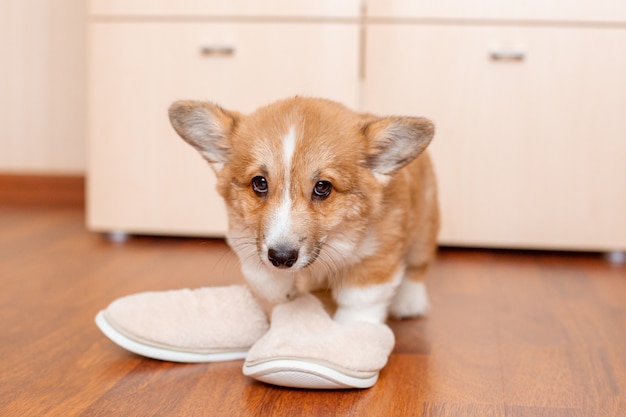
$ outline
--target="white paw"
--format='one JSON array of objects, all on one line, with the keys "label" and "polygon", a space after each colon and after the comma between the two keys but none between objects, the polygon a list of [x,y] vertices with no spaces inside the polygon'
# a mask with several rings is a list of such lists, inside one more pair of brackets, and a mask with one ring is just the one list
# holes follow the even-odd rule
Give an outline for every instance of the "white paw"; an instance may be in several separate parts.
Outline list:
[{"label": "white paw", "polygon": [[375,305],[370,307],[358,308],[352,308],[340,307],[337,309],[333,318],[337,322],[343,324],[357,322],[367,322],[377,324],[384,323],[386,319],[387,313],[385,305]]},{"label": "white paw", "polygon": [[389,309],[389,314],[395,318],[404,318],[420,316],[426,313],[430,306],[425,285],[423,282],[414,282],[406,280],[403,280],[397,290]]},{"label": "white paw", "polygon": [[275,305],[287,302],[295,298],[298,293],[293,278],[280,276],[278,277],[274,277],[271,282],[265,285],[257,280],[253,282],[248,281],[254,293],[273,305]]},{"label": "white paw", "polygon": [[334,317],[335,321],[342,323],[361,321],[373,323],[384,323],[387,316],[387,310],[398,281],[388,283],[373,285],[365,287],[342,287],[333,291],[333,295],[338,307]]},{"label": "white paw", "polygon": [[255,294],[271,304],[275,305],[286,302],[294,298],[297,294],[296,283],[294,275],[272,270],[259,263],[251,263],[242,263],[242,271],[251,288]]}]

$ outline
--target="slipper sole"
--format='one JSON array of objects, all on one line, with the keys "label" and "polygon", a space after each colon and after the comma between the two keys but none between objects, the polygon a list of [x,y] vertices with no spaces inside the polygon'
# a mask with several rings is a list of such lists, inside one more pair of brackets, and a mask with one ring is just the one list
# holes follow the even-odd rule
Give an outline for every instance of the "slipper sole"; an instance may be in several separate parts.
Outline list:
[{"label": "slipper sole", "polygon": [[119,331],[107,321],[103,310],[96,314],[95,323],[105,336],[119,346],[133,353],[149,358],[172,362],[191,363],[218,362],[244,359],[247,354],[248,350],[234,351],[216,351],[204,353],[192,352],[188,352],[181,350],[176,350],[148,344],[131,338]]},{"label": "slipper sole", "polygon": [[361,376],[353,376],[322,364],[310,361],[297,359],[274,359],[255,364],[245,363],[243,367],[244,375],[269,384],[286,387],[312,389],[360,389],[372,387],[378,380],[379,372],[365,373]]}]

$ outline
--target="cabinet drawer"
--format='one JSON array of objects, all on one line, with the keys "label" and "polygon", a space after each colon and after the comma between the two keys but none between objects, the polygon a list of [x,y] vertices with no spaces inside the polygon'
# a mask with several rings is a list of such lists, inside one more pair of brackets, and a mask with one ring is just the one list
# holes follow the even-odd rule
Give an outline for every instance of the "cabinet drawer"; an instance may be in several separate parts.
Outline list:
[{"label": "cabinet drawer", "polygon": [[[440,185],[443,220],[442,243],[510,247],[591,249],[598,250],[626,248],[626,142],[623,137],[626,130],[626,30],[596,29],[411,25],[381,25],[368,28],[367,70],[365,107],[372,112],[417,114],[433,118],[438,129],[432,147]],[[494,50],[513,59],[491,58]]]},{"label": "cabinet drawer", "polygon": [[519,20],[568,21],[577,22],[621,22],[626,23],[626,1],[620,0],[599,0],[595,1],[581,0],[483,0],[477,1],[451,0],[368,0],[368,16],[372,18],[422,18],[445,19],[475,19],[479,20],[490,19]]},{"label": "cabinet drawer", "polygon": [[228,16],[265,17],[285,17],[292,16],[324,18],[357,18],[360,10],[360,0],[302,0],[298,1],[286,0],[266,0],[262,1],[240,0],[135,0],[90,0],[89,13],[93,16],[135,15],[152,16]]},{"label": "cabinet drawer", "polygon": [[274,100],[298,94],[327,96],[356,107],[358,96],[358,26],[350,24],[187,24],[151,23],[91,23],[90,28],[89,123],[88,222],[91,229],[100,231],[117,230],[140,233],[222,236],[227,226],[221,198],[216,195],[214,174],[195,150],[178,138],[168,122],[167,107],[177,99],[215,100],[226,108],[247,112]]}]

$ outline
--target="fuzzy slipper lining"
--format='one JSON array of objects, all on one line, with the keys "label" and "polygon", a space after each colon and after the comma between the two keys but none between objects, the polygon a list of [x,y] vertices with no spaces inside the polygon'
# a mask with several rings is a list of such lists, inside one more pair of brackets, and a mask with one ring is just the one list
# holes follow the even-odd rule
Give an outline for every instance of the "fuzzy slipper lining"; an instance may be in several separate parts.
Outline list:
[{"label": "fuzzy slipper lining", "polygon": [[243,358],[248,350],[268,329],[267,317],[246,286],[219,287],[156,292],[146,292],[123,297],[116,300],[96,316],[96,323],[103,333],[115,343],[132,352],[156,359],[180,362],[206,362],[239,359]]},{"label": "fuzzy slipper lining", "polygon": [[290,302],[276,306],[273,312],[270,330],[250,349],[243,367],[244,374],[261,381],[283,386],[303,388],[366,388],[372,386],[378,378],[378,373],[385,365],[395,343],[393,332],[384,324],[376,324],[361,322],[342,324],[333,321],[317,298],[309,294],[305,294]]}]

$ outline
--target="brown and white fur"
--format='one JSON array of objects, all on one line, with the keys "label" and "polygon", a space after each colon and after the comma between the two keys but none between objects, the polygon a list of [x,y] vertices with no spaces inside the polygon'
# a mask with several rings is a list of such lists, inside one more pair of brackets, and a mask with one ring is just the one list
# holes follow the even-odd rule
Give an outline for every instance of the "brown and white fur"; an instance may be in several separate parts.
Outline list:
[{"label": "brown and white fur", "polygon": [[322,99],[296,97],[273,103],[247,115],[223,109],[211,103],[191,101],[176,102],[169,108],[170,119],[177,133],[200,152],[216,172],[218,193],[225,199],[229,220],[228,242],[240,259],[243,273],[255,293],[273,304],[288,301],[299,289],[326,285],[331,288],[337,308],[334,318],[340,322],[360,321],[385,322],[388,313],[396,317],[408,317],[423,314],[429,305],[423,281],[426,268],[434,255],[439,221],[435,179],[430,158],[424,151],[434,135],[434,125],[425,118],[401,117],[379,118],[354,112],[338,103]]}]

